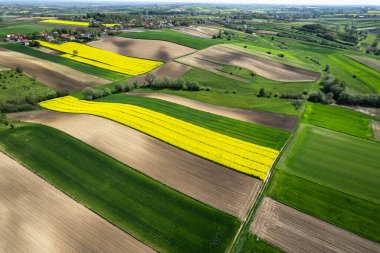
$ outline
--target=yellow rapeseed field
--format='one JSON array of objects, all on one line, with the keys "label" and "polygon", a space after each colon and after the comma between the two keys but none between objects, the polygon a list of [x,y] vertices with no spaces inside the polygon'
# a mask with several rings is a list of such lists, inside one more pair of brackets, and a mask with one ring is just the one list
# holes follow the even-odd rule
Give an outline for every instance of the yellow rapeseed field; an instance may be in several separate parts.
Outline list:
[{"label": "yellow rapeseed field", "polygon": [[125,69],[113,66],[96,61],[91,60],[89,59],[83,58],[79,56],[75,56],[70,54],[63,54],[59,56],[66,58],[76,61],[84,63],[101,68],[125,74],[129,74],[127,73],[130,72]]},{"label": "yellow rapeseed field", "polygon": [[[51,19],[47,19],[42,21],[40,21],[44,23],[57,24],[67,25],[78,26],[82,26],[87,27],[91,24],[89,22],[77,21],[61,20]],[[109,27],[117,26],[119,24],[103,24],[104,26]]]},{"label": "yellow rapeseed field", "polygon": [[[73,55],[75,50],[78,52],[76,56],[80,56],[76,59],[75,57],[71,59],[83,62],[87,64],[105,68],[110,70],[110,67],[106,67],[106,65],[115,67],[115,71],[119,72],[133,76],[143,74],[152,70],[156,68],[162,64],[162,62],[155,61],[124,56],[105,50],[85,45],[80,43],[72,42],[68,42],[61,44],[55,44],[43,41],[39,41],[41,45],[49,48],[69,54]],[[64,57],[69,58],[65,55]]]},{"label": "yellow rapeseed field", "polygon": [[89,22],[72,21],[64,20],[47,19],[40,22],[44,23],[57,24],[68,25],[79,26],[83,26],[87,27],[89,26]]},{"label": "yellow rapeseed field", "polygon": [[157,112],[133,105],[125,104],[101,102],[96,102],[81,100],[71,96],[67,96],[46,101],[39,103],[42,107],[60,112],[90,114],[107,118],[121,123],[185,150],[238,171],[264,179],[274,160],[278,154],[276,150],[250,143],[224,135]]}]

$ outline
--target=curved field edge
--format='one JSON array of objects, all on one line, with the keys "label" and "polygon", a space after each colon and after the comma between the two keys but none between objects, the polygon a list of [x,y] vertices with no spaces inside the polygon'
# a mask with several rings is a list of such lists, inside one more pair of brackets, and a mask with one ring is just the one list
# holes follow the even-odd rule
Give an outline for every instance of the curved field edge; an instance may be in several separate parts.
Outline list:
[{"label": "curved field edge", "polygon": [[[48,42],[37,40],[42,46],[67,54],[78,56],[80,58],[70,58],[73,60],[83,59],[87,65],[94,65],[103,68],[108,65],[112,68],[111,70],[119,72],[121,71],[124,74],[135,76],[143,74],[153,70],[163,64],[162,62],[158,61],[126,56],[122,55],[109,51],[79,43],[75,42],[68,42],[60,44],[55,44]],[[100,66],[98,66],[97,62],[101,62]],[[73,54],[75,50],[77,54]],[[87,61],[84,59],[88,59]]]},{"label": "curved field edge", "polygon": [[66,97],[53,99],[48,101],[41,102],[39,106],[52,110],[61,112],[85,114],[90,114],[103,117],[121,123],[181,149],[245,174],[264,179],[275,158],[277,157],[278,151],[273,149],[254,144],[224,135],[157,112],[140,107],[132,105],[116,103],[98,102],[91,102],[75,98],[67,95]]},{"label": "curved field edge", "polygon": [[237,229],[239,221],[233,217],[183,195],[137,172],[70,136],[52,128],[40,125],[28,125],[0,132],[0,148],[43,178],[64,192],[122,229],[156,249],[165,252],[220,252],[225,250]]},{"label": "curved field edge", "polygon": [[271,148],[278,150],[282,147],[289,137],[291,133],[273,128],[258,125],[206,112],[163,100],[151,98],[125,95],[123,94],[118,94],[105,97],[97,100],[98,101],[116,103],[124,103],[138,106],[158,112],[193,124],[234,138]]},{"label": "curved field edge", "polygon": [[128,78],[131,76],[111,71],[93,66],[87,64],[81,63],[68,59],[52,54],[39,51],[29,47],[18,44],[0,44],[0,47],[4,47],[4,48],[31,56],[35,57],[40,59],[49,61],[64,65],[71,68],[82,72],[88,74],[96,76],[112,81],[118,81],[122,79]]}]

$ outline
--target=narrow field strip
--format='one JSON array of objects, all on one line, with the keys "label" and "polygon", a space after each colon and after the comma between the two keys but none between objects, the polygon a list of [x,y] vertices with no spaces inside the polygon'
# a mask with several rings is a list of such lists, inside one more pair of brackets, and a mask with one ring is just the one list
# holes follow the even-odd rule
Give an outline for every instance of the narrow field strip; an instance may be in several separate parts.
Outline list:
[{"label": "narrow field strip", "polygon": [[[228,112],[228,108],[215,106],[216,111],[212,110],[214,105],[202,104],[204,107],[193,109],[191,104],[180,104],[182,98],[172,95],[162,94],[166,99],[166,95],[180,100],[178,104],[160,99],[150,97],[150,94],[157,94],[155,93],[134,93],[129,92],[128,94],[116,94],[98,99],[96,101],[129,104],[141,107],[161,113],[216,132],[225,135],[262,146],[271,148],[279,151],[291,134],[282,130],[249,122],[243,121],[251,116],[256,119],[260,119],[262,115],[259,111],[256,115],[256,111],[244,109],[238,109],[230,114]],[[276,114],[266,113],[269,120],[270,116],[272,121],[281,120],[281,115],[277,116]],[[184,100],[196,104],[199,102],[189,99]],[[221,110],[228,113],[218,115]],[[241,116],[239,119],[234,119],[235,115]]]},{"label": "narrow field strip", "polygon": [[356,235],[323,221],[308,215],[297,210],[282,204],[270,198],[266,197],[261,204],[257,212],[251,227],[252,232],[262,239],[275,245],[285,251],[294,253],[315,252],[341,252],[354,253],[359,252],[363,253],[380,252],[380,244],[364,239]]},{"label": "narrow field strip", "polygon": [[149,110],[141,107],[125,104],[98,102],[89,102],[68,96],[61,98],[41,102],[40,105],[48,109],[63,112],[89,114],[100,116],[114,120],[136,129],[185,150],[238,171],[264,179],[267,173],[279,151],[273,149],[264,147],[243,141],[224,135],[209,130],[166,115]]},{"label": "narrow field strip", "polygon": [[132,253],[139,252],[156,252],[98,215],[78,203],[6,155],[0,152],[0,204],[1,208],[0,231],[0,252],[7,252],[128,252]]},{"label": "narrow field strip", "polygon": [[[93,47],[78,43],[72,42],[68,42],[61,44],[54,44],[47,42],[43,41],[39,41],[42,46],[50,48],[64,53],[78,56],[90,60],[85,63],[90,64],[98,64],[93,66],[99,67],[99,64],[95,62],[97,62],[105,64],[116,67],[122,71],[122,73],[134,76],[146,73],[162,65],[162,62],[137,58],[129,57],[118,54],[105,50]],[[76,57],[72,57],[69,59],[80,61],[80,58]]]},{"label": "narrow field strip", "polygon": [[[58,24],[72,26],[76,26],[89,27],[90,23],[89,22],[79,21],[62,20],[54,19],[48,19],[40,21],[41,23],[52,24]],[[108,24],[103,24],[104,26],[109,27],[117,26],[119,24],[114,24],[110,23]]]},{"label": "narrow field strip", "polygon": [[76,21],[64,20],[47,19],[45,20],[40,21],[41,23],[54,24],[71,25],[75,26],[79,26],[88,27],[89,26],[89,22]]},{"label": "narrow field strip", "polygon": [[[160,252],[224,252],[231,241],[240,223],[238,219],[186,196],[140,173],[104,154],[92,147],[56,129],[40,125],[26,125],[0,132],[0,149],[5,152],[56,187],[71,197],[102,216],[131,235]],[[45,209],[46,205],[40,208]]]}]

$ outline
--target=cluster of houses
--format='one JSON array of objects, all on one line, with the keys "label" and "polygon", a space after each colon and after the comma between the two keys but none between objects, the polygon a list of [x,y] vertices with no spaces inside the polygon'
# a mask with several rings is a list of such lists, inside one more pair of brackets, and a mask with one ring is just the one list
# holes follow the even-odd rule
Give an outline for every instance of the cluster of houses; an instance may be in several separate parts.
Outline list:
[{"label": "cluster of houses", "polygon": [[5,42],[19,42],[24,45],[29,46],[29,37],[24,35],[16,34],[11,34],[7,35],[4,41]]},{"label": "cluster of houses", "polygon": [[29,46],[29,40],[41,39],[49,42],[57,40],[64,41],[86,40],[91,40],[96,38],[96,36],[90,33],[84,33],[76,35],[66,34],[62,33],[60,34],[57,32],[49,32],[43,31],[38,34],[31,35],[11,34],[7,35],[5,39],[4,38],[4,42],[18,42],[26,46]]}]

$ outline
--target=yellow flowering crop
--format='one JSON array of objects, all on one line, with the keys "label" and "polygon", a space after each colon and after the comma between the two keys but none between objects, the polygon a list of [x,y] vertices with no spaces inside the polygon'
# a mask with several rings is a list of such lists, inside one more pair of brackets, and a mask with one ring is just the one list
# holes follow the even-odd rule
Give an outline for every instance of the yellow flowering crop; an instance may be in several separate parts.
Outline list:
[{"label": "yellow flowering crop", "polygon": [[87,27],[89,26],[89,22],[72,21],[64,20],[47,19],[42,21],[40,21],[44,23],[59,24],[66,25],[79,26],[83,26]]},{"label": "yellow flowering crop", "polygon": [[48,109],[62,112],[88,114],[104,117],[121,123],[185,150],[238,171],[264,179],[274,160],[278,154],[276,150],[250,143],[221,134],[186,122],[151,110],[136,106],[127,104],[100,102],[95,102],[80,100],[71,96],[63,97],[41,102],[40,105]]},{"label": "yellow flowering crop", "polygon": [[[84,62],[88,64],[109,69],[111,68],[106,66],[107,65],[115,67],[114,71],[120,72],[126,74],[133,76],[143,74],[152,70],[156,68],[162,64],[162,62],[155,61],[151,60],[142,59],[120,55],[109,51],[97,48],[74,42],[68,42],[61,44],[54,44],[47,42],[43,41],[39,41],[41,45],[55,50],[63,52],[67,54],[73,54],[76,49],[77,53],[77,57],[82,57],[76,59],[75,57],[70,59]],[[69,58],[65,55],[64,57]]]},{"label": "yellow flowering crop", "polygon": [[96,61],[94,61],[89,59],[83,58],[79,56],[75,56],[70,54],[63,54],[59,56],[66,58],[83,63],[101,68],[125,74],[128,74],[128,71],[125,69],[113,66]]},{"label": "yellow flowering crop", "polygon": [[[83,26],[87,27],[91,24],[89,22],[77,21],[62,20],[52,19],[47,19],[42,21],[40,21],[44,23],[59,24],[66,25],[79,26]],[[110,27],[116,26],[119,24],[113,24],[109,23],[107,24],[103,24],[103,26]]]}]

